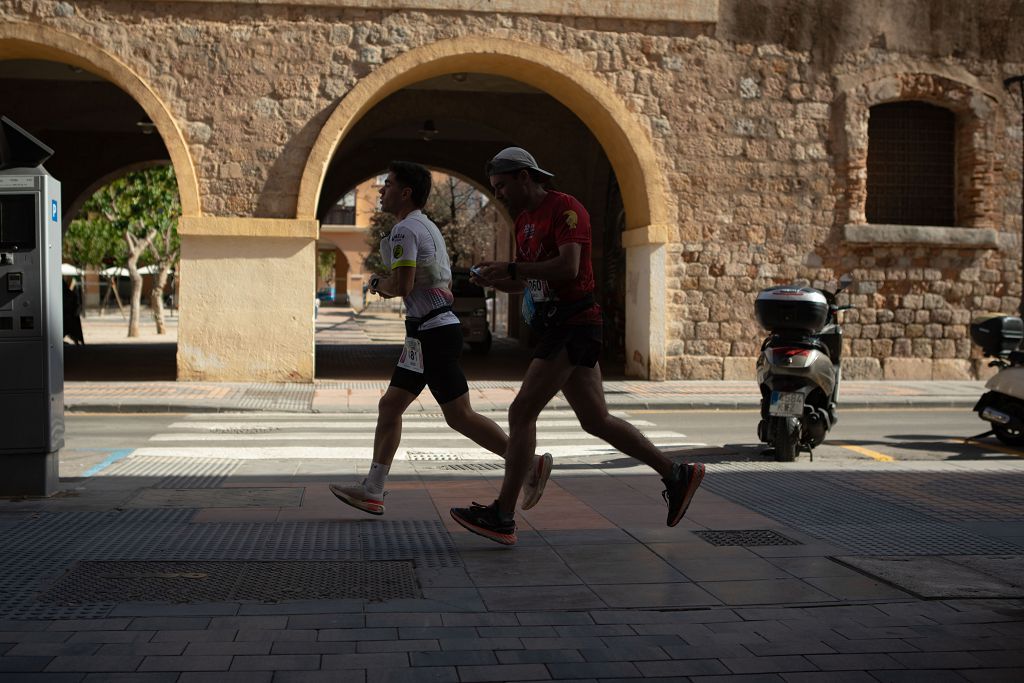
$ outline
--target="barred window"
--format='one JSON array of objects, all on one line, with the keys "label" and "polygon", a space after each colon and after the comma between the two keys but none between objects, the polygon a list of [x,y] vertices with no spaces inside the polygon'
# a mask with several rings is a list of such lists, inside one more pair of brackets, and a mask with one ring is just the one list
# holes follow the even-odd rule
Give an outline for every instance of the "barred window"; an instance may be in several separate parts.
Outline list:
[{"label": "barred window", "polygon": [[956,193],[955,184],[956,146],[955,115],[949,110],[922,102],[909,101],[876,105],[870,108],[868,137],[866,216],[868,223],[883,224],[954,226],[956,219]]}]

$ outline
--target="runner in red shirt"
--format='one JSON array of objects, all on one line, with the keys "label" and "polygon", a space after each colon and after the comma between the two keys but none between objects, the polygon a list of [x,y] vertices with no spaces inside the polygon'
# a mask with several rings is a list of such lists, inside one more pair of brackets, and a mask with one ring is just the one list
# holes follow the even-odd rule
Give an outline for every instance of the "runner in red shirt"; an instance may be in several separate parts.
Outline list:
[{"label": "runner in red shirt", "polygon": [[503,202],[515,218],[517,256],[514,262],[484,262],[473,268],[475,282],[509,292],[523,291],[523,319],[542,336],[509,413],[509,442],[505,457],[505,474],[499,498],[492,504],[450,509],[453,519],[468,530],[508,546],[517,541],[514,511],[523,481],[527,477],[536,442],[536,423],[542,409],[561,390],[586,431],[659,472],[665,485],[664,497],[668,505],[668,527],[679,523],[704,476],[704,464],[673,463],[631,424],[608,413],[598,361],[602,350],[602,320],[600,307],[593,301],[594,281],[591,259],[591,229],[588,212],[574,197],[545,188],[545,183],[553,174],[540,168],[531,153],[514,146],[500,151],[487,165],[487,173],[497,199]]}]

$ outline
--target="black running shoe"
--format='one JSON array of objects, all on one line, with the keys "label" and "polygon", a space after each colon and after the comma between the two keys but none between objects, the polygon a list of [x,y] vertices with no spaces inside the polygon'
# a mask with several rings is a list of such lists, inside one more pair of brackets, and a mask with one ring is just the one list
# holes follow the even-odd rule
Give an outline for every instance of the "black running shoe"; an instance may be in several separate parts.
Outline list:
[{"label": "black running shoe", "polygon": [[684,463],[675,463],[670,478],[662,480],[667,488],[663,493],[663,497],[668,504],[667,526],[674,527],[681,520],[688,508],[693,496],[703,480],[705,472],[705,466],[701,463],[688,464]]},{"label": "black running shoe", "polygon": [[474,502],[469,508],[451,508],[450,513],[454,520],[469,531],[504,545],[512,545],[517,542],[516,527],[514,519],[505,520],[501,519],[498,509],[498,501],[487,507]]}]

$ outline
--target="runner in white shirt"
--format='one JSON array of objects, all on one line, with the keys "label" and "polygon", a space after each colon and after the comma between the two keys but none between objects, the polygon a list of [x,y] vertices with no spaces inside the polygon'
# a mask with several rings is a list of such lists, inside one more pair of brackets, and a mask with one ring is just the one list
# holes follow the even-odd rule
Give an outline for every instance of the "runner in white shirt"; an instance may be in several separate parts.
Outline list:
[{"label": "runner in white shirt", "polygon": [[[504,456],[509,438],[494,421],[475,412],[471,407],[466,379],[459,364],[464,340],[458,318],[451,310],[452,300],[450,263],[443,238],[437,226],[422,212],[431,188],[431,173],[423,166],[407,162],[391,162],[386,182],[380,191],[381,210],[394,215],[400,220],[381,244],[381,254],[389,274],[371,277],[369,290],[386,298],[402,295],[407,311],[405,344],[387,389],[380,401],[370,471],[361,484],[345,485],[330,484],[330,490],[343,502],[371,514],[381,515],[384,511],[384,484],[401,439],[402,415],[427,386],[440,406],[449,426],[493,453]],[[552,467],[551,454],[536,455],[523,491],[521,507],[528,510],[539,501]]]}]

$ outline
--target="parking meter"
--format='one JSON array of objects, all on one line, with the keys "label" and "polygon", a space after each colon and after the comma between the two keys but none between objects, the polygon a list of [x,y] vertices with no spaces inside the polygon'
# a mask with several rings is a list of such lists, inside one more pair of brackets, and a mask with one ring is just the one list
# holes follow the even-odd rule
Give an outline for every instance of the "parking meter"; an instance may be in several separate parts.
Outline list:
[{"label": "parking meter", "polygon": [[64,443],[62,290],[61,285],[61,218],[60,185],[41,165],[54,152],[5,117],[0,116],[0,496],[53,494],[58,484],[58,454]]}]

